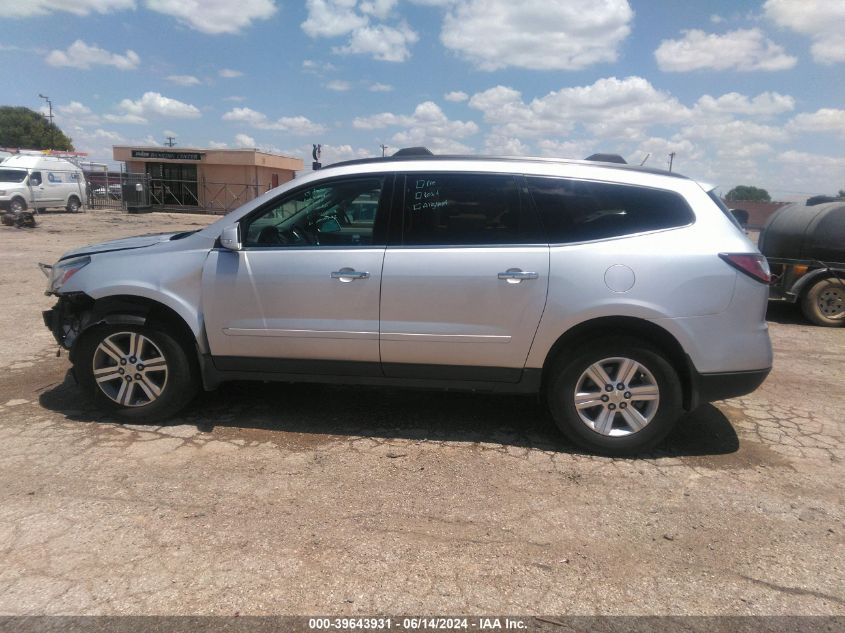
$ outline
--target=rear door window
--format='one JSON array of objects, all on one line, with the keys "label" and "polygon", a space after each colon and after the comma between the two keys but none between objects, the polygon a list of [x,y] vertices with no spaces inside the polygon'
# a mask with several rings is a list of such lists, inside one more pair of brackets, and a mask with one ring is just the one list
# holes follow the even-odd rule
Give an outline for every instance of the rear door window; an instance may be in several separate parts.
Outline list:
[{"label": "rear door window", "polygon": [[404,220],[403,241],[405,245],[437,246],[535,244],[544,242],[538,218],[521,193],[514,176],[501,174],[412,173],[406,176],[404,194]]},{"label": "rear door window", "polygon": [[684,226],[694,221],[694,215],[682,196],[671,191],[621,184],[546,177],[526,177],[528,187],[551,243],[571,243],[617,237],[650,231]]}]

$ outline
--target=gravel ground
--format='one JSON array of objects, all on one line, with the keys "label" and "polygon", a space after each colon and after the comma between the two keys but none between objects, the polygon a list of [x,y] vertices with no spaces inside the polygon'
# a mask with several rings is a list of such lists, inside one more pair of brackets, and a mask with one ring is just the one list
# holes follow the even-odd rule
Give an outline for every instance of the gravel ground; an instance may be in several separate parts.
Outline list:
[{"label": "gravel ground", "polygon": [[127,235],[202,226],[216,217],[159,214],[131,216],[102,211],[78,215],[48,214],[34,231],[0,227],[0,282],[5,293],[0,355],[0,614],[315,614],[429,613],[782,615],[787,614],[845,614],[845,501],[842,484],[845,449],[845,329],[823,329],[804,324],[791,306],[773,305],[769,311],[776,366],[767,382],[753,395],[704,407],[686,417],[660,450],[644,459],[609,459],[582,454],[562,441],[534,398],[355,387],[238,383],[204,395],[167,426],[122,426],[95,410],[67,375],[68,363],[41,322],[40,311],[50,306],[36,261],[51,261],[69,247]]}]

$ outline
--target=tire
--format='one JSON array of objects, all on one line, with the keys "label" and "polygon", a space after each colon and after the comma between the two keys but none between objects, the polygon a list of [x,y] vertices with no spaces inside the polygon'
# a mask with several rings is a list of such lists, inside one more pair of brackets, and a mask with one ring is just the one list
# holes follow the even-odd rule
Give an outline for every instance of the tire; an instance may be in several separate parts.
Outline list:
[{"label": "tire", "polygon": [[[192,400],[199,388],[198,370],[189,350],[164,329],[132,325],[106,325],[93,328],[83,335],[74,354],[74,371],[81,385],[92,394],[99,406],[114,413],[121,418],[138,422],[152,422],[164,420],[181,410]],[[130,348],[134,340],[135,348]]]},{"label": "tire", "polygon": [[71,213],[76,213],[80,210],[81,204],[79,198],[72,196],[68,199],[68,203],[66,207],[66,210]]},{"label": "tire", "polygon": [[19,213],[27,209],[27,204],[23,199],[19,198],[13,198],[10,204],[10,211],[13,213]]},{"label": "tire", "polygon": [[[545,388],[548,405],[558,427],[572,442],[591,452],[611,456],[630,455],[648,451],[665,438],[682,414],[682,388],[677,372],[659,350],[634,338],[616,337],[593,342],[563,354],[553,365]],[[606,377],[612,379],[609,383],[595,371],[599,366]],[[575,403],[580,399],[580,409]]]},{"label": "tire", "polygon": [[840,327],[845,325],[845,281],[829,277],[816,282],[804,293],[801,303],[802,311],[806,318],[816,325],[831,327]]}]

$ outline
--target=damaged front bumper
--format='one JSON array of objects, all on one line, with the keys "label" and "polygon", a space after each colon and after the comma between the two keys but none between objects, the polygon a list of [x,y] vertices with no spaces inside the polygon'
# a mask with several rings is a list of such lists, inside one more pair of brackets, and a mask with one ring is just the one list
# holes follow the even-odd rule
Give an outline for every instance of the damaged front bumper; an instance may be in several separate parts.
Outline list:
[{"label": "damaged front bumper", "polygon": [[44,324],[52,333],[57,342],[66,349],[70,350],[84,328],[94,300],[83,292],[58,295],[58,301],[53,308],[42,312]]}]

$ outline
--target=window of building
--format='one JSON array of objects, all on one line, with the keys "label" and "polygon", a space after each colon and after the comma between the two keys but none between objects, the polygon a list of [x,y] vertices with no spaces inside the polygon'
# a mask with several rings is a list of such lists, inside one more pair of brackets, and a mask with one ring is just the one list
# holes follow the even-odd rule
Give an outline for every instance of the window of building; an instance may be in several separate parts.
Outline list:
[{"label": "window of building", "polygon": [[681,195],[669,191],[629,185],[546,177],[527,177],[527,181],[530,193],[538,210],[550,243],[570,243],[608,238],[687,225],[693,221],[693,214]]},{"label": "window of building", "polygon": [[406,176],[404,198],[404,220],[403,243],[407,245],[427,245],[440,246],[521,244],[542,242],[538,221],[533,211],[523,205],[514,176],[493,174],[463,174],[413,173]]}]

